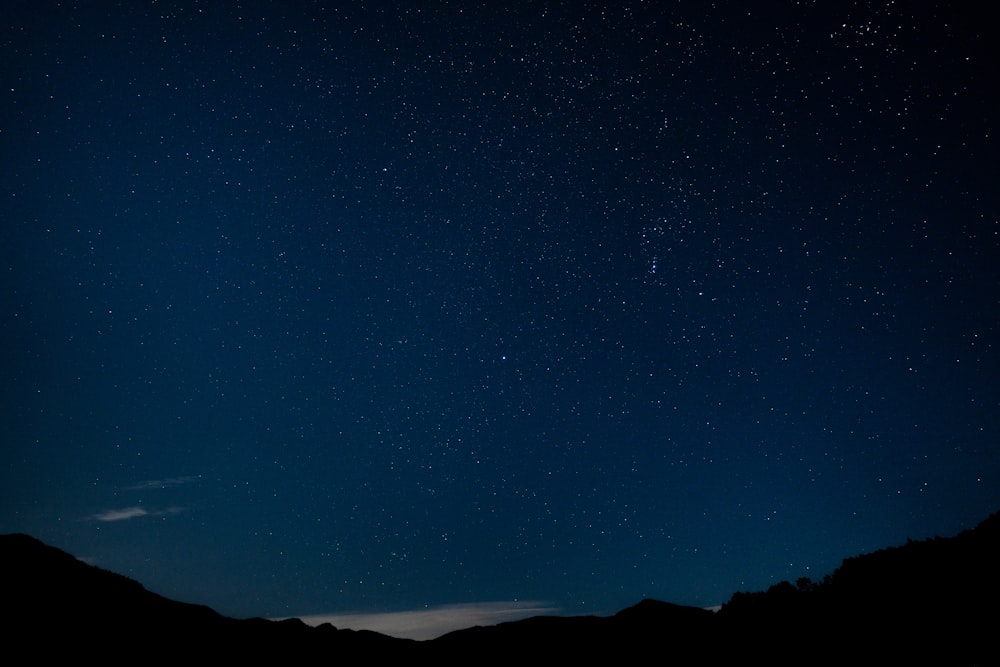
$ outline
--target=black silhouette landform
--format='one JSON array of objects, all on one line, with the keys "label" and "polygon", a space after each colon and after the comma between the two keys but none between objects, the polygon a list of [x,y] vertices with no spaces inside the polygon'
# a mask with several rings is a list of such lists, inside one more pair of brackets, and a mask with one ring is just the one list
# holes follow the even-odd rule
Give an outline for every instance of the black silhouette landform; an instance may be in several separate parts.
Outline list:
[{"label": "black silhouette landform", "polygon": [[0,535],[4,649],[8,658],[28,661],[92,657],[113,664],[162,659],[279,661],[283,664],[431,660],[447,664],[491,663],[511,659],[530,663],[579,660],[587,664],[650,660],[669,665],[737,664],[749,660],[788,665],[897,664],[1000,665],[1000,615],[995,604],[1000,592],[1000,511],[976,526],[953,537],[921,540],[844,560],[840,567],[820,581],[781,582],[762,592],[737,593],[717,612],[647,599],[612,616],[537,617],[486,627],[465,628],[428,641],[398,639],[373,632],[309,626],[299,620],[232,619],[207,607],[171,600],[151,592],[132,579],[83,563],[66,553],[23,534]]}]

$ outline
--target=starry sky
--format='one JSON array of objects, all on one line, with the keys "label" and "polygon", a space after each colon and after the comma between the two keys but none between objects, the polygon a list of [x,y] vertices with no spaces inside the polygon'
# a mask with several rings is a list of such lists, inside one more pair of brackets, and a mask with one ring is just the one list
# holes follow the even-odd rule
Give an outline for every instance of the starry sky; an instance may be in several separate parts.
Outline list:
[{"label": "starry sky", "polygon": [[460,626],[524,612],[609,614],[647,597],[706,607],[784,579],[821,578],[848,556],[969,528],[1000,507],[1000,243],[995,43],[983,10],[968,2],[642,2],[47,2],[11,0],[0,17],[0,532],[25,532],[160,593],[238,617],[435,613]]}]

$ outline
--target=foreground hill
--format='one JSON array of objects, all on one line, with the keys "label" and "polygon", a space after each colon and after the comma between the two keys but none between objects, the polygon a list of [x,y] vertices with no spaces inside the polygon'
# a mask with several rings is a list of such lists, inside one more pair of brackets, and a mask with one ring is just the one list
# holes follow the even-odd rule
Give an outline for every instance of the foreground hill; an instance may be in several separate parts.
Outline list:
[{"label": "foreground hill", "polygon": [[0,535],[0,580],[2,587],[3,632],[7,653],[22,654],[16,648],[25,649],[25,658],[35,659],[96,656],[115,664],[156,658],[219,659],[311,659],[327,653],[352,656],[373,653],[392,654],[415,643],[374,633],[339,630],[327,625],[313,628],[296,619],[278,622],[258,618],[238,620],[223,616],[208,607],[175,601],[147,591],[141,584],[123,576],[87,564],[66,553],[24,534]]},{"label": "foreground hill", "polygon": [[27,653],[33,658],[81,658],[92,654],[114,664],[152,658],[281,660],[284,664],[311,661],[432,659],[451,664],[496,660],[615,662],[652,659],[672,665],[729,663],[760,659],[772,664],[930,664],[975,665],[1000,664],[995,637],[1000,619],[995,603],[1000,590],[1000,512],[975,528],[953,537],[924,540],[844,560],[840,568],[820,581],[782,582],[761,593],[738,593],[717,613],[647,599],[610,617],[541,617],[454,632],[432,641],[416,642],[323,626],[314,629],[298,621],[237,620],[222,616],[206,607],[173,601],[145,590],[138,582],[84,563],[25,534],[0,536],[0,583],[2,587],[3,629],[9,654]]}]

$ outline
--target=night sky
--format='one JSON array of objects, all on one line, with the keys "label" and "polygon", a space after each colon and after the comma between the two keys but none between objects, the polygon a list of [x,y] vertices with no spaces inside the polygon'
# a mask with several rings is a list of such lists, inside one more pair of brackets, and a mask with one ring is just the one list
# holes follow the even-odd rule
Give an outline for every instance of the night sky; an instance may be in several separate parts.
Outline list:
[{"label": "night sky", "polygon": [[26,532],[89,562],[138,580],[155,592],[236,616],[297,616],[428,611],[460,627],[529,612],[609,614],[647,597],[699,606],[720,605],[734,592],[832,572],[847,556],[970,528],[1000,507],[1000,259],[997,45],[986,11],[971,2],[288,2],[17,2],[0,11],[0,532]]}]

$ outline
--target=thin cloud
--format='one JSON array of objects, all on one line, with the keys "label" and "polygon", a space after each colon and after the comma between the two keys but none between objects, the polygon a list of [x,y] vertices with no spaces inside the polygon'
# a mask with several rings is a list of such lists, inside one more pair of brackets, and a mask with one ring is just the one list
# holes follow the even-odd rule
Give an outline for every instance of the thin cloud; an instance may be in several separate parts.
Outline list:
[{"label": "thin cloud", "polygon": [[149,514],[146,510],[140,507],[130,507],[128,508],[108,510],[92,515],[92,519],[103,522],[110,522],[121,521],[135,518],[145,516]]},{"label": "thin cloud", "polygon": [[91,515],[90,519],[102,522],[114,522],[149,516],[163,516],[175,514],[182,512],[184,508],[180,507],[174,507],[158,510],[147,510],[141,507],[135,506],[126,508],[108,510]]},{"label": "thin cloud", "polygon": [[183,476],[173,477],[155,480],[147,480],[125,487],[124,490],[139,490],[162,489],[187,484],[196,481],[200,479],[200,475],[193,475],[191,476]]},{"label": "thin cloud", "polygon": [[327,614],[299,617],[306,624],[314,626],[327,623],[341,629],[370,630],[394,637],[421,640],[433,639],[451,631],[476,626],[486,626],[541,615],[557,614],[561,609],[536,601],[515,602],[484,602],[448,605],[418,610],[384,613]]}]

